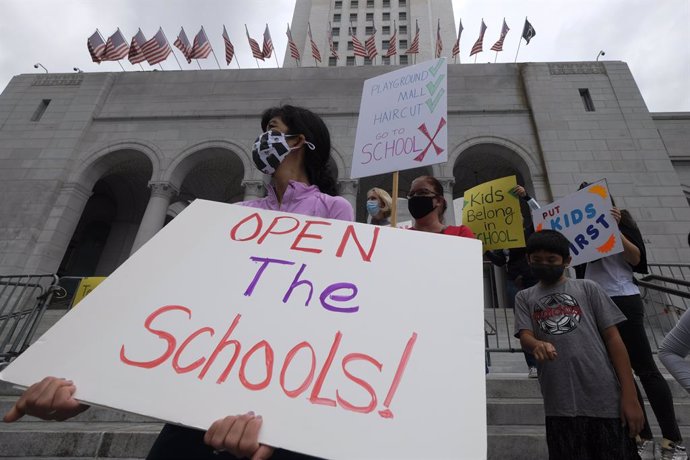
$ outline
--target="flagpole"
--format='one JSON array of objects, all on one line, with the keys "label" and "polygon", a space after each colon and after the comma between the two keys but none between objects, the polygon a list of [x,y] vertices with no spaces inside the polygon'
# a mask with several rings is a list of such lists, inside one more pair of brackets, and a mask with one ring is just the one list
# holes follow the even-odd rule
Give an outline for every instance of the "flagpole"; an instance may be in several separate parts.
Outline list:
[{"label": "flagpole", "polygon": [[[514,63],[516,63],[519,52],[520,46],[521,46],[521,42],[523,38],[521,34],[519,41],[518,49],[517,50]],[[525,21],[527,21],[527,17],[526,16]],[[523,25],[523,29],[524,31],[524,27]]]},{"label": "flagpole", "polygon": [[144,70],[144,69],[141,63],[138,63],[138,64],[140,67],[143,72]]},{"label": "flagpole", "polygon": [[218,67],[220,71],[221,67],[218,60],[216,55],[212,47],[211,50],[211,51],[218,66]]},{"label": "flagpole", "polygon": [[496,51],[495,59],[494,63],[498,62],[497,61],[498,51]]},{"label": "flagpole", "polygon": [[[183,70],[180,63],[179,62],[179,61],[174,52],[171,52],[171,55],[172,53],[175,59],[178,64],[178,67],[181,69],[179,70]],[[166,40],[167,42],[167,38],[166,36]]]},{"label": "flagpole", "polygon": [[159,67],[160,67],[163,72],[164,70],[164,68],[163,68],[161,63],[159,63]]},{"label": "flagpole", "polygon": [[198,66],[201,71],[202,69],[202,67],[201,67],[198,59],[195,59],[195,62],[196,60]]},{"label": "flagpole", "polygon": [[121,67],[123,72],[127,72],[126,71],[119,60],[117,61],[120,66]]},{"label": "flagpole", "polygon": [[478,53],[475,54],[474,63],[476,63],[477,59],[477,57]]}]

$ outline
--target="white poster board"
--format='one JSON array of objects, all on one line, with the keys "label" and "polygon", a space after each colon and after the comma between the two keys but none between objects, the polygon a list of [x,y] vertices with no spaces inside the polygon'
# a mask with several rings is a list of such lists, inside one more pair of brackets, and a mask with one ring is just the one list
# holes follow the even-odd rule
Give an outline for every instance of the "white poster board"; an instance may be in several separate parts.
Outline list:
[{"label": "white poster board", "polygon": [[363,89],[350,177],[357,178],[447,162],[447,65],[445,57],[410,66],[366,80]]},{"label": "white poster board", "polygon": [[254,411],[264,418],[260,442],[326,458],[486,458],[486,424],[481,243],[476,240],[259,210],[253,208],[196,200],[0,374],[2,380],[27,386],[50,374],[73,379],[80,400],[204,429],[221,417]]},{"label": "white poster board", "polygon": [[605,179],[603,179],[593,183],[579,191],[532,212],[534,226],[536,231],[544,229],[552,229],[561,232],[570,241],[570,254],[572,258],[571,266],[577,265],[622,252],[623,246],[617,223],[611,214],[612,203]]}]

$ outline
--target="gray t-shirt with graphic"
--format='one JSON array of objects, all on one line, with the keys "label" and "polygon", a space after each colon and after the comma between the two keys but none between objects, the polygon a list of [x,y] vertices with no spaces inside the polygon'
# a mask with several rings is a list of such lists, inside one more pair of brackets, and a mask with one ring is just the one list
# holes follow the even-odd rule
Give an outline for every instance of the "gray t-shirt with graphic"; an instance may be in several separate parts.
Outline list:
[{"label": "gray t-shirt with graphic", "polygon": [[539,367],[539,380],[543,397],[546,416],[584,416],[610,418],[620,418],[620,386],[602,337],[603,330],[627,319],[598,284],[589,280],[566,279],[565,281],[545,288],[540,283],[531,288],[518,292],[515,303],[515,335],[519,337],[519,330],[531,330],[537,339],[552,343],[558,355],[555,360],[540,362]]}]

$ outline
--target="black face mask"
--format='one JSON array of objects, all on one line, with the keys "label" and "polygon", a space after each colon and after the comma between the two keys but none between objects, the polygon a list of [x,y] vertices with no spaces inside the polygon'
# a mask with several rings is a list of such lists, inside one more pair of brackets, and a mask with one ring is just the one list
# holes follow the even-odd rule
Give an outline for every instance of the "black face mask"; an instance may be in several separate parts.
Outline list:
[{"label": "black face mask", "polygon": [[418,219],[423,217],[427,215],[434,210],[433,196],[414,196],[408,199],[408,209],[410,213],[414,219]]},{"label": "black face mask", "polygon": [[530,264],[530,269],[534,277],[546,284],[549,285],[553,284],[560,280],[563,274],[566,267],[565,265],[532,264]]}]

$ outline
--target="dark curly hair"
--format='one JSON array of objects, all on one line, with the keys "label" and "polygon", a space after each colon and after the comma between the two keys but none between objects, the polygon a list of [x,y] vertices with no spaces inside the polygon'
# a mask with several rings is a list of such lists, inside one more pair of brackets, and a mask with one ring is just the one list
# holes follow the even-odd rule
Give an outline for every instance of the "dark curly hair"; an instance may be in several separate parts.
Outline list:
[{"label": "dark curly hair", "polygon": [[308,142],[312,143],[316,147],[313,151],[306,149],[304,158],[306,172],[310,183],[317,186],[321,192],[329,195],[336,196],[337,192],[335,173],[330,164],[331,141],[329,131],[323,120],[313,112],[305,108],[288,105],[284,105],[266,109],[261,116],[261,130],[266,131],[268,124],[272,118],[279,117],[288,128],[288,134],[302,134]]}]

